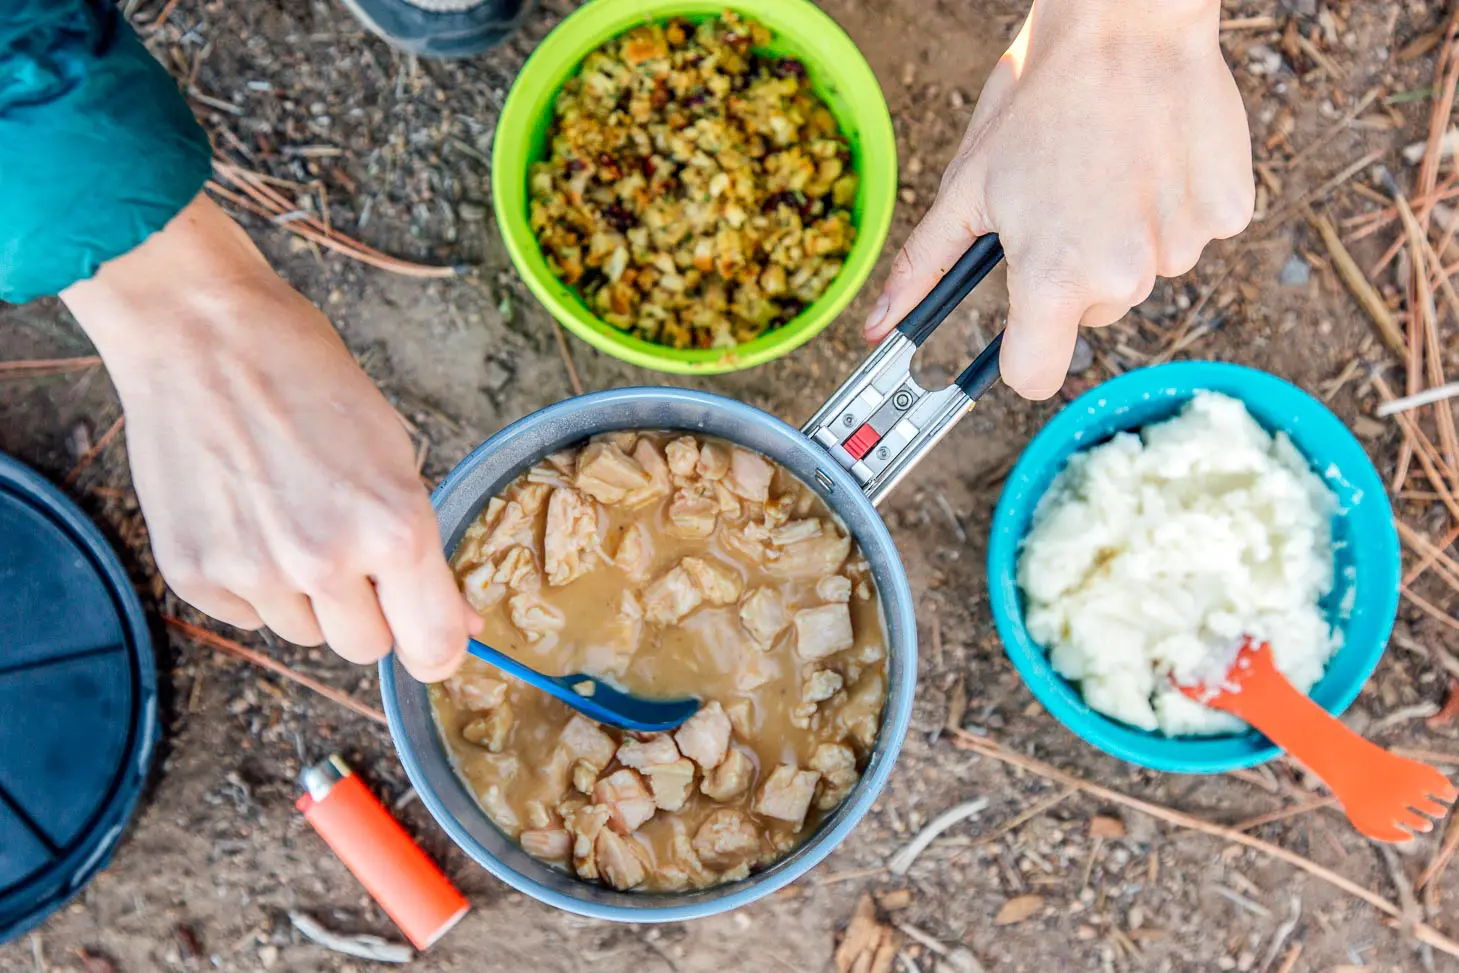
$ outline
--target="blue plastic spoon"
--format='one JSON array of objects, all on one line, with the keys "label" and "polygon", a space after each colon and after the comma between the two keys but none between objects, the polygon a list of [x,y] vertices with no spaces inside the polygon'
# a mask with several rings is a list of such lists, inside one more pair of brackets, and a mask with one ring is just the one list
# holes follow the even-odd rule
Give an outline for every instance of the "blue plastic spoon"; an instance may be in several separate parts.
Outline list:
[{"label": "blue plastic spoon", "polygon": [[700,706],[698,699],[652,700],[628,694],[593,676],[582,674],[552,677],[530,668],[513,658],[473,638],[467,647],[471,655],[558,699],[589,718],[622,729],[640,732],[661,732],[675,729],[696,713]]}]

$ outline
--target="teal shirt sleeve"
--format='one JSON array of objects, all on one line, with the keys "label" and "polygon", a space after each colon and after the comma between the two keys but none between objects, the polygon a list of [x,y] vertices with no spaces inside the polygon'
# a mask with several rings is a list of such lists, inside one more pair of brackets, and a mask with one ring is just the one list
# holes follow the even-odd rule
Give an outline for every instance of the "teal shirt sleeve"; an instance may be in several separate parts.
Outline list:
[{"label": "teal shirt sleeve", "polygon": [[103,262],[127,252],[161,228],[199,193],[209,175],[211,153],[208,140],[170,76],[149,54],[110,0],[0,0],[0,300],[16,303],[56,293],[75,282],[93,276]]}]

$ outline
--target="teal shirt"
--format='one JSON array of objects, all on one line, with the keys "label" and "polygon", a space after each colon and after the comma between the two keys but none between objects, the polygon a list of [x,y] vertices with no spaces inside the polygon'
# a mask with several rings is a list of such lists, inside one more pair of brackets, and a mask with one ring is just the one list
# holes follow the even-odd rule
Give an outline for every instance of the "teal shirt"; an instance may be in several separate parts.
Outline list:
[{"label": "teal shirt", "polygon": [[16,303],[58,292],[72,283],[93,276],[104,261],[128,252],[162,227],[200,192],[211,168],[209,142],[170,75],[151,57],[110,0],[0,0],[0,300]]}]

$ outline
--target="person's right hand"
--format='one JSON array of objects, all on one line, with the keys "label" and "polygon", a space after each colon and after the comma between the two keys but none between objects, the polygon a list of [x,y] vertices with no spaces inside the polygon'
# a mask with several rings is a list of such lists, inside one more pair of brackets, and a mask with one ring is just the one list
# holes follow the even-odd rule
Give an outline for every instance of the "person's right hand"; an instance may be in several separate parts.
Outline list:
[{"label": "person's right hand", "polygon": [[201,195],[163,230],[61,295],[101,352],[124,405],[131,468],[159,569],[180,598],[224,622],[247,629],[266,625],[283,638],[302,645],[328,644],[345,659],[361,664],[375,661],[395,647],[403,664],[418,680],[437,681],[452,675],[464,656],[467,634],[481,622],[460,595],[443,554],[435,519],[416,470],[409,440],[392,408],[358,366],[325,317],[272,271],[242,231],[212,202]]},{"label": "person's right hand", "polygon": [[1009,312],[1000,361],[1004,382],[1028,398],[1045,398],[1059,390],[1071,359],[1079,326],[1110,325],[1150,294],[1157,276],[1175,277],[1191,270],[1208,241],[1233,236],[1248,225],[1255,195],[1247,121],[1241,95],[1220,50],[1218,0],[1036,0],[1022,30],[987,80],[957,155],[945,172],[937,198],[898,254],[881,298],[866,321],[866,338],[879,341],[921,300],[978,236],[997,231],[1008,262]]}]

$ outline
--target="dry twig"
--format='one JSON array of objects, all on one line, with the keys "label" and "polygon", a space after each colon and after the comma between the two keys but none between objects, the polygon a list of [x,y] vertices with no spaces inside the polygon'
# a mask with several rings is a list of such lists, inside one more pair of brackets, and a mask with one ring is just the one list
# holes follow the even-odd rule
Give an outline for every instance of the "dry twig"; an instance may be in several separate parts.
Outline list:
[{"label": "dry twig", "polygon": [[[1140,799],[1069,774],[1041,761],[1010,750],[990,739],[959,731],[950,738],[954,745],[1023,769],[1044,778],[1141,812],[1164,822],[1212,836],[1253,849],[1301,870],[1368,904],[1391,917],[1404,919],[1404,912],[1398,905],[1343,876],[1297,853],[1230,828],[1209,822],[1190,814]],[[1459,944],[1420,920],[1412,928],[1417,938],[1452,956],[1459,957]]]},{"label": "dry twig", "polygon": [[383,712],[362,702],[343,692],[296,671],[290,667],[263,654],[201,627],[189,623],[173,616],[163,615],[163,620],[166,624],[192,640],[247,661],[254,665],[275,673],[381,725],[388,725]]},{"label": "dry twig", "polygon": [[101,365],[101,359],[97,356],[82,356],[71,358],[22,360],[0,362],[0,378],[15,377],[44,377],[93,368]]},{"label": "dry twig", "polygon": [[125,414],[119,416],[103,434],[84,454],[80,456],[76,464],[63,480],[63,485],[68,487],[73,485],[82,473],[93,462],[118,434],[124,426]]},{"label": "dry twig", "polygon": [[584,395],[584,389],[575,368],[561,324],[554,317],[553,328],[555,337],[567,374],[574,395],[579,396]]}]

